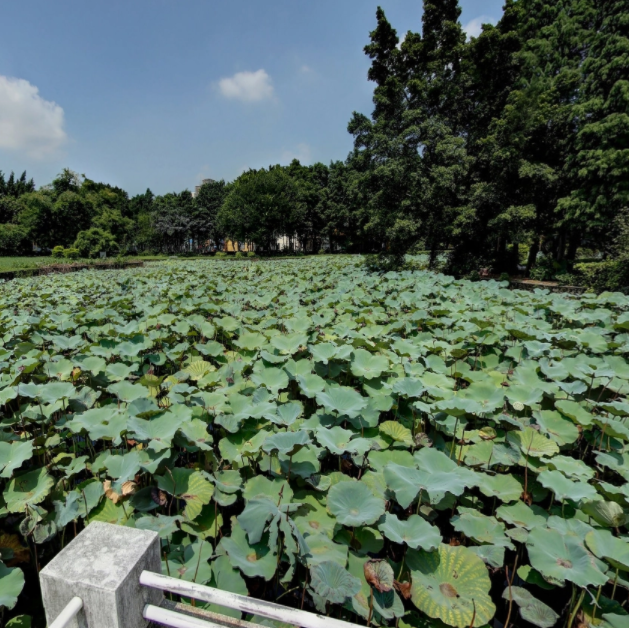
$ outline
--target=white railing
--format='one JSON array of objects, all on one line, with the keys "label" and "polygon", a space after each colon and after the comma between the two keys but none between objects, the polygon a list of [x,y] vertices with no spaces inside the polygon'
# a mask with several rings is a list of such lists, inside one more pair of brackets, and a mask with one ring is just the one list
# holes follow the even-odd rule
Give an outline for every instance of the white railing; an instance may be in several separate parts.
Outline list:
[{"label": "white railing", "polygon": [[75,597],[70,600],[66,606],[48,628],[65,628],[83,607],[83,600],[79,597]]},{"label": "white railing", "polygon": [[[249,613],[303,628],[357,628],[357,625],[336,619],[266,601],[245,596],[151,572],[144,570],[140,576],[140,584],[152,588],[192,598],[201,601],[244,612]],[[213,628],[217,625],[207,621],[189,617],[151,605],[146,605],[144,612],[145,619],[176,628],[187,628],[198,627]]]},{"label": "white railing", "polygon": [[164,598],[164,591],[207,603],[303,628],[359,628],[354,624],[279,604],[161,575],[160,538],[156,532],[98,522],[92,522],[56,555],[39,573],[43,602],[49,628],[147,628],[148,623],[152,622],[173,628],[251,628],[251,623],[184,604],[174,604]]}]

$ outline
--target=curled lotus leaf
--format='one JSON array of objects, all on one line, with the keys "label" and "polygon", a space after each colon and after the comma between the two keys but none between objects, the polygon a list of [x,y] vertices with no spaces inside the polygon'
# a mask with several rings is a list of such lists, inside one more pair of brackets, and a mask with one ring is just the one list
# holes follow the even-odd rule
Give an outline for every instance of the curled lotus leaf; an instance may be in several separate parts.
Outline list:
[{"label": "curled lotus leaf", "polygon": [[385,504],[383,499],[375,496],[364,483],[352,481],[346,481],[333,485],[328,492],[327,501],[328,510],[336,517],[339,523],[352,527],[373,524],[384,514]]},{"label": "curled lotus leaf", "polygon": [[582,504],[581,509],[598,523],[606,527],[619,528],[625,524],[627,520],[627,516],[621,506],[615,502],[600,500],[594,500]]},{"label": "curled lotus leaf", "polygon": [[463,546],[452,546],[441,544],[436,552],[409,552],[407,562],[411,572],[412,581],[411,598],[413,603],[418,609],[434,619],[439,619],[448,625],[460,628],[484,626],[493,618],[496,610],[489,594],[491,584],[486,566],[478,556]]},{"label": "curled lotus leaf", "polygon": [[347,598],[351,598],[359,592],[361,588],[361,584],[359,580],[353,576],[345,569],[336,562],[332,561],[325,561],[310,567],[311,585],[315,593],[326,601],[331,603],[342,604]]},{"label": "curled lotus leaf", "polygon": [[393,590],[394,579],[395,579],[393,570],[389,563],[384,559],[369,559],[364,565],[364,575],[367,582],[378,591],[382,593]]},{"label": "curled lotus leaf", "polygon": [[508,439],[510,443],[519,448],[524,456],[531,456],[537,458],[546,457],[550,457],[559,452],[559,448],[556,442],[539,433],[538,431],[530,427],[526,427],[521,431],[513,431],[508,433]]},{"label": "curled lotus leaf", "polygon": [[516,586],[512,586],[505,589],[502,596],[506,601],[513,600],[519,607],[521,617],[539,628],[552,628],[556,623],[560,616],[550,607],[534,597],[529,591],[521,587]]},{"label": "curled lotus leaf", "polygon": [[180,468],[176,468],[162,476],[156,476],[158,486],[161,490],[166,492],[185,501],[186,505],[184,513],[189,520],[194,520],[201,512],[204,505],[209,504],[214,492],[214,487],[212,483],[206,479],[202,472],[191,469]]},{"label": "curled lotus leaf", "polygon": [[189,375],[192,380],[196,381],[200,379],[209,372],[216,370],[215,366],[209,362],[202,360],[195,360],[182,370]]},{"label": "curled lotus leaf", "polygon": [[379,429],[380,433],[385,435],[392,439],[393,441],[402,443],[412,447],[413,443],[413,439],[411,431],[397,421],[386,421],[379,425]]}]

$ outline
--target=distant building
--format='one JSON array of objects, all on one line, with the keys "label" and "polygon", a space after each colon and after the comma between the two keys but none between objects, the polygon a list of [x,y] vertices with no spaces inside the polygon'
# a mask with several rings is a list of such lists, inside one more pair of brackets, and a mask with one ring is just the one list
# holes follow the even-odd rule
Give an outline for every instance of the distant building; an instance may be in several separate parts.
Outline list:
[{"label": "distant building", "polygon": [[216,181],[212,179],[207,178],[209,179],[202,179],[202,181],[200,185],[195,186],[195,191],[194,189],[193,197],[197,196],[202,185],[206,184],[213,183]]}]

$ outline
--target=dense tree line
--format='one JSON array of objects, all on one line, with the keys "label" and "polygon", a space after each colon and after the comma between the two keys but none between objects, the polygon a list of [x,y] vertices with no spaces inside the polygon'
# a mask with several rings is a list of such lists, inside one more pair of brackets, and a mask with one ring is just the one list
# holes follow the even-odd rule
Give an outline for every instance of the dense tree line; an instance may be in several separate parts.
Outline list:
[{"label": "dense tree line", "polygon": [[255,244],[259,251],[272,251],[280,245],[314,251],[376,252],[395,260],[414,248],[428,249],[434,262],[439,251],[448,250],[450,270],[462,274],[484,266],[507,272],[524,263],[529,271],[541,258],[571,268],[580,246],[613,254],[619,233],[625,233],[629,203],[629,0],[506,0],[502,17],[495,26],[485,25],[480,36],[467,39],[459,20],[461,11],[457,0],[424,0],[421,33],[409,32],[401,39],[380,8],[365,51],[372,63],[367,77],[375,84],[372,115],[354,112],[348,126],[355,146],[345,161],[305,166],[298,162],[245,172],[234,181],[204,183],[195,198],[189,191],[156,196],[149,190],[130,199],[124,190],[64,171],[52,183],[37,190],[25,176],[0,177],[0,249],[14,252],[35,242],[42,247],[81,245],[83,253],[104,248],[156,252],[210,251],[227,240]]}]

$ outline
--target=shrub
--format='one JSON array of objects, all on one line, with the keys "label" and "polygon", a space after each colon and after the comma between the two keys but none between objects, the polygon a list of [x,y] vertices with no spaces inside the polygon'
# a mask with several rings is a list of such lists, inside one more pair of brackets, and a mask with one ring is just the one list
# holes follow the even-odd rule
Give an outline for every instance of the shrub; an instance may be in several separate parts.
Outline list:
[{"label": "shrub", "polygon": [[577,284],[591,289],[597,292],[611,291],[612,292],[617,291],[629,293],[629,259],[619,259],[600,262],[575,264],[573,272]]},{"label": "shrub", "polygon": [[534,266],[530,272],[530,278],[539,281],[549,281],[554,279],[556,275],[563,270],[560,265],[553,260],[552,257],[540,255],[537,259]]},{"label": "shrub", "polygon": [[247,252],[247,257],[252,258],[256,256],[254,255],[256,255],[254,251],[251,251]]},{"label": "shrub", "polygon": [[97,258],[101,252],[105,252],[109,255],[118,253],[119,247],[114,237],[110,232],[95,227],[79,232],[73,248],[79,249],[81,257]]},{"label": "shrub", "polygon": [[64,256],[64,252],[65,250],[63,246],[56,246],[52,249],[51,256],[55,258],[63,258]]},{"label": "shrub", "polygon": [[8,223],[6,224],[0,224],[0,254],[5,255],[15,255],[28,252],[29,242],[28,233],[26,229],[18,225]]},{"label": "shrub", "polygon": [[323,255],[327,252],[323,249],[320,249],[318,252],[319,255]]},{"label": "shrub", "polygon": [[241,258],[243,257],[242,252],[238,251],[236,252],[234,257],[237,258]]},{"label": "shrub", "polygon": [[68,248],[63,251],[63,256],[68,259],[78,259],[80,256],[80,252],[78,249],[74,248]]},{"label": "shrub", "polygon": [[465,278],[470,281],[475,282],[476,282],[480,281],[481,277],[479,271],[475,270],[472,270]]},{"label": "shrub", "polygon": [[215,257],[221,258],[225,258],[227,255],[227,253],[222,251],[218,251],[217,253],[216,251]]},{"label": "shrub", "polygon": [[499,276],[499,281],[510,281],[510,277],[508,273],[501,273],[500,278]]}]

